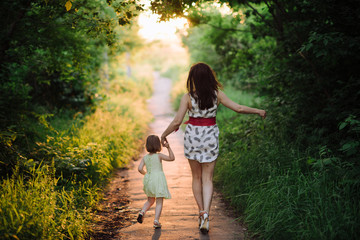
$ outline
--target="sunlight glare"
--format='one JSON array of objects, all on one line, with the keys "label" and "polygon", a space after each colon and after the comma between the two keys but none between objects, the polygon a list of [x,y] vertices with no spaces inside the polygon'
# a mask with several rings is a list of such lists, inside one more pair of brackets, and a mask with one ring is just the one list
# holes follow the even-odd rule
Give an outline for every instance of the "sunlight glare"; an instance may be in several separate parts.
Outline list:
[{"label": "sunlight glare", "polygon": [[139,16],[138,22],[140,26],[139,35],[148,41],[160,40],[177,41],[180,39],[177,35],[177,31],[184,32],[188,25],[187,19],[183,18],[175,18],[165,22],[159,22],[159,15],[153,13],[149,10],[142,12]]}]

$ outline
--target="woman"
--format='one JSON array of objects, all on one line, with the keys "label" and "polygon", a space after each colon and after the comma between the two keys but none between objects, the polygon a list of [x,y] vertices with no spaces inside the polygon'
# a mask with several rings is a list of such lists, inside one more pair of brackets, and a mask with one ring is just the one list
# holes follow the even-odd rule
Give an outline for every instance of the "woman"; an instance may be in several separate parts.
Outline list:
[{"label": "woman", "polygon": [[265,119],[266,113],[264,110],[252,108],[237,104],[228,98],[220,89],[222,86],[217,80],[214,72],[206,63],[197,63],[191,67],[187,81],[187,93],[183,95],[178,112],[173,120],[161,136],[161,140],[162,144],[166,144],[168,135],[179,128],[187,111],[188,111],[189,119],[185,130],[184,141],[184,153],[189,162],[192,173],[192,190],[199,209],[199,226],[201,231],[205,233],[209,231],[209,215],[213,192],[213,173],[216,161],[219,151],[219,130],[216,124],[216,116],[217,108],[220,103],[232,110],[239,113],[248,114],[256,114]]}]

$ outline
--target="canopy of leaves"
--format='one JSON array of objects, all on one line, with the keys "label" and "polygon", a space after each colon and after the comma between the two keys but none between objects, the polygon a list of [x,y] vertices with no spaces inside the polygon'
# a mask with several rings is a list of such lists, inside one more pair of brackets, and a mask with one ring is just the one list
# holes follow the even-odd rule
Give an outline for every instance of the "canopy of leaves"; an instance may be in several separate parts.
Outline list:
[{"label": "canopy of leaves", "polygon": [[184,10],[188,8],[194,3],[197,1],[195,0],[152,0],[151,3],[151,10],[155,13],[159,14],[160,16],[160,20],[163,21],[169,20],[170,18],[177,17],[182,17],[184,14]]}]

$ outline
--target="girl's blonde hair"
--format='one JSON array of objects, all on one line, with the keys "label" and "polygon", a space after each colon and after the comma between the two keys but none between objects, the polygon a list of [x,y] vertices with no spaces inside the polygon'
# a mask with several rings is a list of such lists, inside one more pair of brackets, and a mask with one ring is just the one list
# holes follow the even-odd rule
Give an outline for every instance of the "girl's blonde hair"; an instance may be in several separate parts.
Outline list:
[{"label": "girl's blonde hair", "polygon": [[146,144],[146,150],[150,153],[156,153],[161,151],[161,145],[159,137],[155,135],[150,135],[147,137]]}]

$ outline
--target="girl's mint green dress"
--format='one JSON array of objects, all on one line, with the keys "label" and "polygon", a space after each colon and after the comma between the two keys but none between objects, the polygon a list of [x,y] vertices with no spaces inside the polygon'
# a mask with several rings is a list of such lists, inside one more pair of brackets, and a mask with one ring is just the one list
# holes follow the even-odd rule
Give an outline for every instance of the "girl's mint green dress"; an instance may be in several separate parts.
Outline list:
[{"label": "girl's mint green dress", "polygon": [[158,156],[158,154],[149,154],[144,157],[144,160],[147,172],[144,177],[143,181],[143,185],[144,185],[143,189],[145,193],[148,197],[163,197],[167,199],[170,199],[171,197],[170,193],[168,189],[167,183],[163,170],[161,162]]}]

